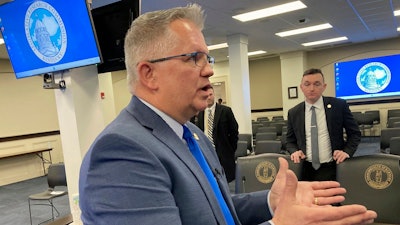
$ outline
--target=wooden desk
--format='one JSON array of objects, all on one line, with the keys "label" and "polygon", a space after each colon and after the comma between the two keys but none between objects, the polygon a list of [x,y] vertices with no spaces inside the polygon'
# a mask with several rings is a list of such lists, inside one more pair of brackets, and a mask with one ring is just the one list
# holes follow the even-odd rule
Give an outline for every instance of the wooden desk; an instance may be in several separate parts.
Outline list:
[{"label": "wooden desk", "polygon": [[[51,152],[54,149],[52,148],[46,148],[42,149],[33,149],[21,151],[11,152],[6,152],[2,153],[0,150],[0,159],[5,158],[7,158],[19,156],[31,154],[34,154],[41,159],[44,175],[46,175],[45,164],[50,164],[52,163]],[[44,158],[43,153],[46,152],[47,152],[49,157],[49,159]]]}]

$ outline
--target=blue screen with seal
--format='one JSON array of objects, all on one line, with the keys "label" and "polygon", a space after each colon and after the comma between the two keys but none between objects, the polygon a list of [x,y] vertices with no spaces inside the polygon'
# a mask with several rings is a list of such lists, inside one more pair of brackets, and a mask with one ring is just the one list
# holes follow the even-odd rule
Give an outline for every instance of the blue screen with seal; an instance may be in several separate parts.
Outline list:
[{"label": "blue screen with seal", "polygon": [[335,85],[336,97],[352,101],[364,101],[382,99],[391,99],[400,97],[400,55],[390,55],[343,62],[338,62],[334,64],[335,74]]},{"label": "blue screen with seal", "polygon": [[101,57],[87,4],[85,0],[38,0],[14,0],[0,6],[0,27],[9,57],[15,74],[18,79],[53,72],[100,63]]}]

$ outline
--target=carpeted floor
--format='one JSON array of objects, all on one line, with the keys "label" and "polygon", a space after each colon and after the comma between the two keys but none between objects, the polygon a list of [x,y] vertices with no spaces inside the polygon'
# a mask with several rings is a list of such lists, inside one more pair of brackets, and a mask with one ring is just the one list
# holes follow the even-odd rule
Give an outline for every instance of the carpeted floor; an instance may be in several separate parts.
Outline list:
[{"label": "carpeted floor", "polygon": [[[0,186],[0,225],[29,225],[30,223],[28,200],[28,195],[39,193],[46,190],[48,186],[47,181],[45,176],[36,178],[4,186]],[[51,218],[51,210],[50,206],[36,205],[31,206],[33,224],[39,224],[40,222]],[[53,202],[59,212],[61,217],[70,213],[68,194],[54,199]],[[66,190],[66,187],[57,187],[56,190]]]}]

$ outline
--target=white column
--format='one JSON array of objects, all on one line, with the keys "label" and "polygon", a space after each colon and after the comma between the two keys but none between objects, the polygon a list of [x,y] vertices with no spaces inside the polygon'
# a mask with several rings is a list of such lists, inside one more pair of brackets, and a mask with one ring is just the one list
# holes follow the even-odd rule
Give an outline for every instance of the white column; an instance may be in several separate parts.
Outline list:
[{"label": "white column", "polygon": [[[285,119],[287,119],[287,114],[288,110],[304,100],[304,96],[300,89],[300,84],[302,77],[303,72],[306,70],[306,57],[305,52],[293,52],[289,53],[285,53],[280,55],[281,68],[282,86],[283,110],[283,114]],[[293,99],[289,99],[288,92],[288,87],[297,87],[298,98]]]},{"label": "white column", "polygon": [[57,109],[60,131],[64,160],[66,171],[71,211],[74,218],[74,224],[80,224],[80,211],[77,204],[79,173],[81,162],[84,155],[95,138],[104,127],[104,122],[101,108],[99,90],[99,84],[97,70],[96,66],[88,66],[80,68],[73,69],[68,72],[64,73],[64,79],[66,83],[66,89],[62,90],[56,89],[55,92]]},{"label": "white column", "polygon": [[248,54],[248,41],[247,36],[240,34],[228,36],[229,54],[229,62],[230,84],[230,92],[232,105],[232,109],[238,122],[239,126],[239,133],[252,133],[251,120],[251,104],[250,93],[249,70],[249,66],[247,52]]}]

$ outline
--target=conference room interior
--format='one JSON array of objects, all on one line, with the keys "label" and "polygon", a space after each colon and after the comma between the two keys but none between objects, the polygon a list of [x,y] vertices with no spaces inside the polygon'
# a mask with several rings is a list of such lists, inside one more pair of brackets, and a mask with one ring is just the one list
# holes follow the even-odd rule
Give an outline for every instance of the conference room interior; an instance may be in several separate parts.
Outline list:
[{"label": "conference room interior", "polygon": [[[59,95],[63,94],[63,90],[43,89],[43,76],[37,76],[20,79],[16,79],[10,61],[6,59],[0,59],[0,101],[3,105],[0,109],[0,173],[0,186],[4,186],[45,177],[50,163],[65,162],[67,158],[72,156],[63,147],[63,139],[60,127],[64,123],[78,124],[89,117],[92,111],[82,112],[75,118],[65,118],[61,110],[68,111],[74,109],[62,108],[59,103]],[[261,117],[267,117],[271,119],[275,116],[281,116],[286,119],[288,110],[298,103],[305,100],[299,86],[303,71],[309,68],[320,68],[324,73],[327,86],[324,96],[335,96],[335,77],[334,64],[339,61],[353,60],[390,55],[400,54],[400,37],[361,43],[335,46],[307,51],[297,51],[256,58],[248,60],[248,70],[250,102],[246,102],[251,108],[250,118],[245,124],[239,119],[239,133],[250,133],[247,125]],[[131,96],[128,90],[125,70],[100,74],[92,80],[98,81],[97,94],[94,99],[100,106],[100,111],[96,116],[99,127],[103,127],[115,118],[122,109],[127,105]],[[378,110],[380,115],[380,123],[364,134],[363,140],[367,142],[371,141],[379,142],[381,131],[387,127],[387,110],[400,109],[400,101],[399,97],[386,101],[367,101],[356,104],[350,104],[351,112],[363,112],[373,110]],[[234,112],[241,104],[234,101],[232,95],[240,85],[231,82],[229,57],[224,61],[218,61],[214,66],[214,75],[210,79],[214,86],[217,99],[222,98],[225,105],[232,106]],[[72,213],[76,209],[78,193],[70,193],[69,200]],[[78,127],[79,132],[86,140],[84,145],[96,136],[96,132],[87,135]],[[14,157],[13,152],[33,152],[34,149],[42,149],[43,152],[31,154],[17,154]],[[292,71],[290,65],[290,59],[297,59],[296,65]],[[78,177],[73,176],[66,179],[75,185]],[[292,87],[297,89],[296,96],[289,96]],[[79,169],[79,158],[70,165]],[[86,92],[78,92],[72,99],[81,97]],[[88,66],[89,71],[97,70],[95,66]],[[83,155],[87,149],[81,149],[77,152]],[[77,73],[83,73],[88,70],[84,68]],[[380,153],[380,148],[375,150]],[[34,193],[26,193],[27,196]]]}]

